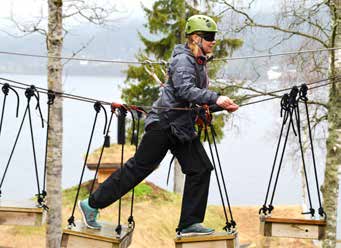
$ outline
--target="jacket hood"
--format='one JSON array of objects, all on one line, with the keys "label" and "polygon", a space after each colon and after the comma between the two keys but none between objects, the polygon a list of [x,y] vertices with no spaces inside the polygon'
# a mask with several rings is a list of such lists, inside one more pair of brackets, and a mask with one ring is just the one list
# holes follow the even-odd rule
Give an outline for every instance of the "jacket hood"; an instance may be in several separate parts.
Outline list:
[{"label": "jacket hood", "polygon": [[189,55],[193,57],[193,53],[192,52],[187,46],[188,45],[181,44],[177,44],[174,48],[173,52],[172,57],[174,57],[180,54],[184,54],[182,53]]}]

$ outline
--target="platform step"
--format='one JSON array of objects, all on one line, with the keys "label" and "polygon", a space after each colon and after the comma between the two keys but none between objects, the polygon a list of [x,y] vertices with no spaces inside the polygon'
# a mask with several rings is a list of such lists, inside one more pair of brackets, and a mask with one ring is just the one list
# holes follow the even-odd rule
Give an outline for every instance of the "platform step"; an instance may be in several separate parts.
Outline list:
[{"label": "platform step", "polygon": [[34,226],[38,226],[42,225],[43,221],[43,215],[44,211],[42,207],[37,207],[35,202],[30,200],[24,201],[14,201],[0,200],[0,225],[13,225]]},{"label": "platform step", "polygon": [[125,226],[122,226],[122,231],[120,237],[117,237],[115,230],[117,225],[110,224],[103,222],[99,222],[102,226],[101,230],[96,230],[88,228],[80,221],[76,221],[76,227],[72,227],[71,229],[67,228],[63,230],[62,240],[61,245],[62,248],[94,248],[98,247],[109,248],[124,248],[128,247],[131,243],[132,239],[133,231]]},{"label": "platform step", "polygon": [[195,236],[176,238],[175,241],[175,247],[178,248],[239,248],[239,244],[238,235],[237,233],[233,234],[228,234],[225,232],[218,232],[208,235]]},{"label": "platform step", "polygon": [[260,219],[260,233],[267,237],[276,237],[295,238],[312,239],[316,240],[320,240],[324,238],[325,234],[326,221],[322,220],[297,219],[280,218],[262,217]]}]

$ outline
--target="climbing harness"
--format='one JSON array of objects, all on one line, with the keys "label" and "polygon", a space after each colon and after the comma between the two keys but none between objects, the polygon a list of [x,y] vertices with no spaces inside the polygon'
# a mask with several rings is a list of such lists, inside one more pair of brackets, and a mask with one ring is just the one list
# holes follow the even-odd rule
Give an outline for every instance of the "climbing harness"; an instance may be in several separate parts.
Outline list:
[{"label": "climbing harness", "polygon": [[[305,180],[307,187],[308,198],[310,207],[309,212],[305,212],[301,214],[309,214],[313,217],[315,217],[315,210],[312,206],[311,197],[304,152],[302,141],[300,112],[299,105],[299,100],[304,101],[307,118],[309,134],[309,138],[311,147],[313,161],[315,180],[318,194],[319,206],[318,212],[320,216],[326,218],[327,217],[322,207],[319,189],[319,184],[317,174],[315,158],[310,123],[307,101],[308,101],[307,94],[308,88],[306,84],[302,84],[300,89],[296,86],[292,87],[290,94],[284,94],[281,100],[281,109],[282,125],[273,163],[264,203],[258,213],[266,216],[271,214],[274,208],[273,203],[274,197],[285,152],[290,131],[292,129],[295,136],[298,136],[298,140],[300,148],[301,157]],[[268,199],[279,152],[279,148],[282,142],[283,130],[287,124],[287,129],[282,150],[274,184],[269,205],[267,206]]]}]

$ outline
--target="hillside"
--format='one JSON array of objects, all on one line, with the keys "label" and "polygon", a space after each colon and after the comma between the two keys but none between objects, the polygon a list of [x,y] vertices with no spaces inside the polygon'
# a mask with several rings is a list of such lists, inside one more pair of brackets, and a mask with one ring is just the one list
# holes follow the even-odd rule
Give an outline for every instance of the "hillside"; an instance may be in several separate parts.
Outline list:
[{"label": "hillside", "polygon": [[[177,225],[181,200],[180,196],[163,190],[150,183],[146,182],[139,185],[136,190],[136,198],[134,212],[134,218],[136,222],[136,228],[134,232],[131,248],[170,247],[174,247],[175,229]],[[26,248],[24,247],[35,248],[44,247],[45,227],[28,227],[0,226],[0,248]],[[258,213],[258,206],[234,206],[233,211],[234,217],[238,225],[239,235],[239,239],[242,247],[259,247],[262,238],[258,233],[259,226]],[[224,224],[224,218],[221,206],[209,206],[206,216],[205,224],[214,228],[220,231]],[[298,247],[307,248],[314,247],[310,241],[303,241],[291,239],[271,239],[271,247]],[[64,190],[63,201],[63,222],[66,226],[72,207],[75,188]],[[116,204],[100,212],[100,220],[111,222],[117,222],[117,206]],[[300,211],[298,207],[294,206],[281,206],[276,208],[275,214],[278,216],[288,216],[297,217]],[[130,207],[130,197],[124,197],[123,202],[123,213],[122,218],[125,223],[129,215]],[[85,197],[87,193],[86,187],[82,188],[81,197]],[[76,211],[75,219],[80,219],[80,213]]]}]

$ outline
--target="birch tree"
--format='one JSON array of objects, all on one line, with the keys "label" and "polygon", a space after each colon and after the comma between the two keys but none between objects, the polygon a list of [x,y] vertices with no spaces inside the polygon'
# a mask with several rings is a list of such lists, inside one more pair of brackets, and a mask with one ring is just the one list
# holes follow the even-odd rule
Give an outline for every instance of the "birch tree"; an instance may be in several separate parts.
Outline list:
[{"label": "birch tree", "polygon": [[[21,23],[15,16],[15,10],[11,14],[11,19],[19,33],[13,33],[6,31],[6,33],[19,38],[34,33],[40,33],[46,40],[48,58],[47,67],[48,89],[57,92],[63,92],[62,82],[63,66],[69,61],[63,62],[61,58],[62,55],[63,41],[68,32],[66,23],[72,23],[69,25],[75,25],[86,22],[98,25],[112,25],[113,21],[119,18],[114,15],[117,11],[115,4],[102,3],[98,1],[68,0],[47,0],[47,24],[46,26],[44,11],[46,2],[42,0],[41,13],[41,17],[28,23]],[[61,185],[62,171],[63,126],[63,101],[61,96],[57,94],[53,104],[51,106],[49,129],[46,184],[47,194],[47,205],[49,209],[47,213],[46,240],[46,247],[53,248],[60,248],[62,225],[62,189]],[[75,56],[80,52],[86,48],[86,45],[81,48],[76,50],[71,56]],[[100,5],[105,4],[105,7]]]},{"label": "birch tree", "polygon": [[[57,95],[54,102],[51,106],[51,112],[49,128],[48,153],[46,182],[47,190],[47,202],[49,209],[47,216],[46,237],[46,247],[53,248],[60,247],[62,219],[62,207],[61,203],[62,195],[61,183],[62,167],[63,125],[62,116],[63,118],[63,113],[62,98]],[[62,92],[62,72],[63,68],[61,59],[57,59],[62,56],[63,36],[63,25],[62,10],[63,0],[48,0],[48,21],[47,44],[47,48],[49,57],[47,66],[48,88],[53,91]]]}]

